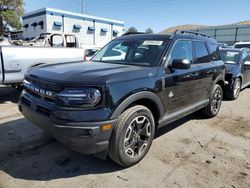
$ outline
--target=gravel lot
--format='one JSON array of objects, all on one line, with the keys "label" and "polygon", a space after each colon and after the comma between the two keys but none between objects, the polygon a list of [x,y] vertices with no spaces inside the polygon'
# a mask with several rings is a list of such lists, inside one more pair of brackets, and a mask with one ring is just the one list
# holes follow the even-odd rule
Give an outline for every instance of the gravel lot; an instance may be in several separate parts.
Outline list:
[{"label": "gravel lot", "polygon": [[149,152],[145,159],[135,166],[125,169],[118,166],[108,159],[104,161],[99,160],[91,156],[83,156],[68,149],[58,142],[44,135],[40,130],[24,119],[17,109],[18,92],[12,88],[0,87],[0,188],[15,187],[21,187],[25,188],[30,187],[53,187],[57,188],[68,187],[169,187],[230,187],[234,188],[239,187],[250,187],[250,87],[244,90],[237,101],[224,101],[220,113],[216,118],[210,119],[202,119],[199,115],[195,114],[189,116],[169,125],[162,129],[157,131],[157,135]]}]

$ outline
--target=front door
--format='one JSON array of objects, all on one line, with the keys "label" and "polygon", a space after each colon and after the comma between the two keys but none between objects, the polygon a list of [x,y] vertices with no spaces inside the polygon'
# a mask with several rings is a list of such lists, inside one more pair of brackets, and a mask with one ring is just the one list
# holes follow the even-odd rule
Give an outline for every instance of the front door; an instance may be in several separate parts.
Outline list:
[{"label": "front door", "polygon": [[199,83],[197,83],[197,74],[196,69],[191,68],[189,69],[168,69],[167,67],[172,63],[174,59],[189,59],[193,63],[193,56],[192,41],[188,40],[177,40],[173,46],[171,50],[166,64],[165,73],[165,88],[164,92],[165,104],[167,111],[167,113],[172,113],[189,106],[193,104],[194,97],[195,91]]}]

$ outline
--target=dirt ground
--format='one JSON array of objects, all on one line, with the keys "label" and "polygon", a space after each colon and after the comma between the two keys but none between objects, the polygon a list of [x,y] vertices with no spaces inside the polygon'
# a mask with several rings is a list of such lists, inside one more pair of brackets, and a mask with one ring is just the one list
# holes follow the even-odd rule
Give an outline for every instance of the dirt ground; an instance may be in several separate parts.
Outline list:
[{"label": "dirt ground", "polygon": [[220,113],[216,118],[210,119],[202,119],[199,115],[195,114],[189,116],[169,125],[164,128],[157,131],[156,137],[150,150],[145,159],[138,164],[130,168],[122,168],[115,164],[110,160],[103,161],[90,156],[83,156],[70,150],[55,140],[45,136],[41,131],[29,122],[18,112],[17,105],[18,97],[19,93],[15,90],[10,88],[0,87],[0,188],[17,187],[25,188],[50,187],[56,188],[101,187],[195,187],[227,187],[236,188],[241,187],[250,188],[250,87],[244,90],[237,101],[224,101]]}]

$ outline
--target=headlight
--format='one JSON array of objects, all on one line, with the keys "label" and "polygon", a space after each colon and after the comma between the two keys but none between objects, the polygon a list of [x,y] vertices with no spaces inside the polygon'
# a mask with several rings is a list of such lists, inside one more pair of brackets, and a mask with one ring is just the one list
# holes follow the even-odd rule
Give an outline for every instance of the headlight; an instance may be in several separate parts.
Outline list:
[{"label": "headlight", "polygon": [[71,106],[79,106],[88,107],[92,107],[96,105],[100,102],[101,98],[101,93],[98,89],[90,88],[85,88],[83,89],[67,89],[57,95],[57,96],[61,102],[63,102],[64,105]]}]

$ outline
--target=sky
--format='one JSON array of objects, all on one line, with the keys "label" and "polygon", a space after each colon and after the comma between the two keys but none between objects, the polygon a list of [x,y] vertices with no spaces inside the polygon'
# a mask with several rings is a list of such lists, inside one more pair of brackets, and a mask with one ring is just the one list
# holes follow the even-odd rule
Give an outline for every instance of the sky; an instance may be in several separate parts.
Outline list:
[{"label": "sky", "polygon": [[[86,14],[124,21],[126,29],[132,26],[136,27],[139,31],[145,31],[146,28],[152,28],[154,32],[159,32],[167,28],[174,26],[185,24],[212,25],[222,25],[234,23],[241,21],[250,20],[250,13],[249,9],[250,5],[250,0],[176,0],[100,0],[84,0],[83,6],[84,13]],[[82,9],[81,2],[83,0],[24,0],[25,4],[25,12],[30,12],[41,8],[48,7],[55,8],[80,13]]]}]

